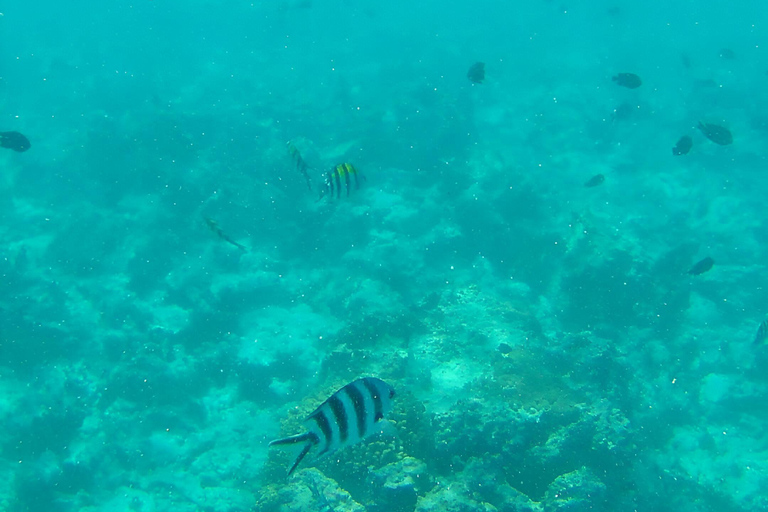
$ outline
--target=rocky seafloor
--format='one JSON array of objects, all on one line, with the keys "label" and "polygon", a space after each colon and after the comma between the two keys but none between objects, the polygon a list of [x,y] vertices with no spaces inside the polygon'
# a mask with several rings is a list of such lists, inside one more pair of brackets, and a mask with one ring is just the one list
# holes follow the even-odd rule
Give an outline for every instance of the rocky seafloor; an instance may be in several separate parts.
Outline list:
[{"label": "rocky seafloor", "polygon": [[[19,129],[33,141],[28,153],[0,152],[0,510],[60,512],[529,511],[739,512],[768,510],[766,415],[768,348],[752,342],[768,301],[764,165],[764,75],[757,58],[721,59],[715,39],[682,66],[675,37],[654,39],[661,49],[651,65],[638,46],[550,45],[579,26],[579,16],[529,16],[537,32],[502,56],[508,30],[497,26],[482,88],[466,81],[464,65],[475,61],[459,43],[438,44],[417,30],[425,18],[411,21],[396,39],[402,51],[383,54],[362,19],[370,20],[380,37],[406,21],[355,12],[341,42],[336,31],[298,31],[295,17],[317,15],[316,6],[269,11],[259,52],[253,49],[253,27],[266,17],[260,4],[204,11],[203,37],[138,30],[144,18],[117,8],[106,13],[87,5],[99,45],[62,44],[68,33],[38,41],[38,31],[6,23],[10,36],[0,52],[17,55],[0,80],[3,129]],[[300,431],[302,419],[336,389],[365,374],[384,378],[398,393],[386,433],[317,461],[308,458],[289,479],[285,474],[294,454],[267,442]],[[361,171],[361,187],[338,200],[317,200],[323,172],[339,162],[352,162]],[[697,116],[728,124],[735,134],[733,145],[717,146],[695,130]],[[639,37],[655,26],[615,12],[601,15],[609,32],[618,24]],[[610,76],[631,62],[643,76],[643,89],[617,89]],[[285,148],[290,139],[312,168],[312,192]],[[693,135],[694,150],[674,157],[669,149],[683,132]],[[685,272],[706,255],[716,260],[710,272],[694,276]],[[597,173],[606,177],[597,188],[583,187]],[[152,52],[125,52],[123,41]],[[231,25],[233,11],[248,23]]]}]

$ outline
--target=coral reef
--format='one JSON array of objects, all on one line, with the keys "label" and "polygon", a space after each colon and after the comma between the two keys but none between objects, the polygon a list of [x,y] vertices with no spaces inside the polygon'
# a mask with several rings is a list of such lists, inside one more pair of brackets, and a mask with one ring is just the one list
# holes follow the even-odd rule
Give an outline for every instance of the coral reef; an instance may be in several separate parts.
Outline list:
[{"label": "coral reef", "polygon": [[[765,213],[765,93],[759,24],[746,31],[744,21],[765,19],[765,7],[755,2],[730,2],[727,15],[713,8],[648,9],[640,3],[516,2],[370,2],[291,0],[260,2],[10,2],[2,14],[1,130],[29,136],[29,151],[0,151],[0,509],[12,512],[289,511],[499,511],[749,512],[767,510],[768,440],[765,435],[768,349],[755,335],[768,303],[768,223]],[[285,473],[295,454],[268,441],[302,431],[305,416],[352,379],[370,375],[384,379],[396,388],[395,408],[377,436],[321,459],[307,458],[289,479]],[[318,200],[319,187],[340,162],[353,162],[360,187],[334,201]],[[692,126],[698,119],[733,133],[731,145],[714,145]],[[614,87],[609,77],[628,71],[643,77],[638,89]],[[467,65],[486,62],[483,85],[466,80]],[[672,156],[668,149],[684,135],[693,143],[688,154]],[[707,257],[716,262],[691,274],[687,270]]]},{"label": "coral reef", "polygon": [[373,493],[371,504],[368,509],[373,511],[410,512],[414,510],[419,496],[430,490],[433,484],[425,463],[415,458],[406,456],[395,462],[373,471]]},{"label": "coral reef", "polygon": [[585,467],[575,471],[558,476],[548,488],[543,501],[543,512],[551,512],[563,510],[574,511],[592,511],[611,510],[610,506],[605,502],[606,494],[606,486]]},{"label": "coral reef", "polygon": [[306,469],[298,472],[291,482],[280,486],[268,487],[262,490],[255,509],[262,512],[303,512],[309,510],[331,510],[335,512],[365,512],[365,507],[353,500],[349,493],[343,489],[333,480],[325,476],[318,469]]}]

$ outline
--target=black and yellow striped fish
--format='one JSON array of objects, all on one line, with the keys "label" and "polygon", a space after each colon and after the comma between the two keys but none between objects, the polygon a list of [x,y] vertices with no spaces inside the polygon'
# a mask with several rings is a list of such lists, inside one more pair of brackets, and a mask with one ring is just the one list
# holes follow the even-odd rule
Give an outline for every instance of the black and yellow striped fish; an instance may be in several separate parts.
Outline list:
[{"label": "black and yellow striped fish", "polygon": [[290,156],[294,161],[297,169],[304,177],[307,183],[307,185],[310,191],[312,190],[311,181],[308,171],[309,167],[294,144],[288,140],[287,145],[288,152]]},{"label": "black and yellow striped fish", "polygon": [[288,472],[289,476],[313,447],[318,447],[318,458],[356,443],[377,432],[376,424],[392,410],[392,402],[395,392],[391,386],[378,378],[366,377],[358,379],[338,390],[307,417],[304,423],[307,429],[304,433],[272,441],[270,445],[304,444],[303,448]]},{"label": "black and yellow striped fish", "polygon": [[342,185],[342,181],[348,197],[350,193],[351,179],[354,179],[355,189],[359,189],[359,179],[358,172],[352,164],[348,163],[343,163],[335,166],[327,173],[325,181],[325,190],[321,193],[321,197],[326,194],[333,199],[335,191],[337,199],[341,197]]}]

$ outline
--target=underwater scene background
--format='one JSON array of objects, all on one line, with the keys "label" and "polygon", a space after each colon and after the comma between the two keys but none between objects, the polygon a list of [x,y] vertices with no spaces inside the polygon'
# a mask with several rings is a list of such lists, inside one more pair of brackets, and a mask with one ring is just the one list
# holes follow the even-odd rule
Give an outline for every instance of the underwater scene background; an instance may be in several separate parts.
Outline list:
[{"label": "underwater scene background", "polygon": [[[764,346],[768,293],[766,140],[768,136],[768,4],[759,1],[687,0],[676,2],[561,1],[162,0],[7,1],[0,6],[0,367],[0,511],[322,511],[417,512],[612,511],[768,511],[768,349]],[[307,458],[289,478],[285,474],[296,454],[268,442],[302,432],[304,417],[341,387],[364,375],[383,379],[397,391],[384,433],[322,458]]]}]

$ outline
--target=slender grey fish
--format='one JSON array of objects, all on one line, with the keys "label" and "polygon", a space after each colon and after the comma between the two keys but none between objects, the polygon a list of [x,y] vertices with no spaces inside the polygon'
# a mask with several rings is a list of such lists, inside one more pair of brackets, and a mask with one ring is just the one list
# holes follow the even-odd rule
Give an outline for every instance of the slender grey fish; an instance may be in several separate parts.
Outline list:
[{"label": "slender grey fish", "polygon": [[768,319],[762,321],[759,326],[754,340],[754,344],[760,344],[764,342],[768,336]]}]

